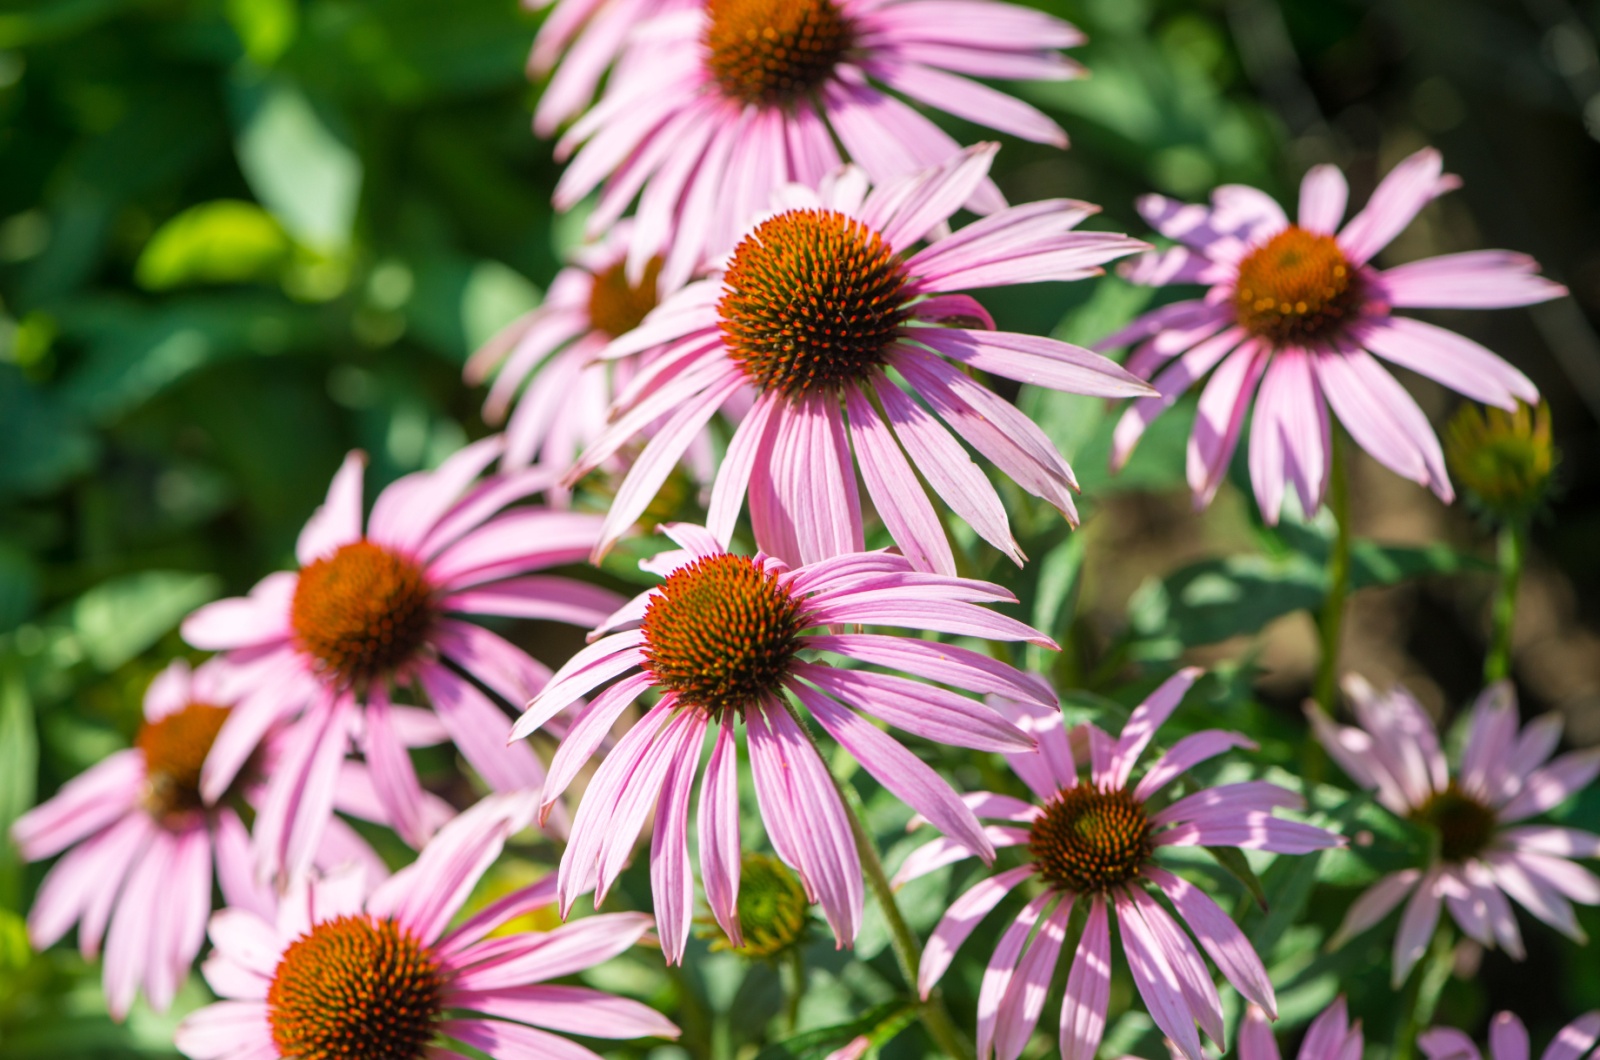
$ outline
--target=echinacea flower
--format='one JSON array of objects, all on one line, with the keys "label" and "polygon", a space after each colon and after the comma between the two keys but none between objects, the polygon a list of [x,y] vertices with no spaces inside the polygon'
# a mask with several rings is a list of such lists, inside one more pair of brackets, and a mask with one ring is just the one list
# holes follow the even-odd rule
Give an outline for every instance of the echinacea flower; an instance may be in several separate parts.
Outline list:
[{"label": "echinacea flower", "polygon": [[176,1047],[193,1060],[263,1060],[346,1057],[404,1060],[460,1060],[447,1042],[461,1043],[497,1060],[539,1056],[595,1060],[597,1054],[561,1036],[566,1033],[608,1039],[678,1036],[674,1024],[640,1003],[584,987],[549,983],[597,965],[628,949],[646,933],[650,918],[634,912],[592,917],[550,931],[491,935],[497,929],[554,901],[548,879],[499,899],[452,928],[451,923],[510,835],[528,823],[533,796],[490,796],[440,830],[415,861],[369,893],[361,872],[340,873],[314,880],[298,877],[271,915],[230,908],[213,916],[209,932],[215,948],[203,967],[208,981],[222,1000],[188,1016],[177,1030]]},{"label": "echinacea flower", "polygon": [[[604,231],[638,198],[630,268],[637,277],[650,256],[663,252],[669,288],[682,283],[708,258],[723,254],[774,192],[791,181],[813,187],[842,162],[838,146],[879,184],[943,163],[961,150],[951,136],[878,84],[939,110],[1021,138],[1065,147],[1067,138],[1058,125],[1035,108],[969,77],[1018,80],[1054,80],[1080,76],[1082,69],[1059,53],[1084,41],[1079,30],[1043,12],[994,0],[709,0],[634,28],[634,40],[600,99],[561,139],[558,154],[581,144],[555,190],[556,208],[567,211],[604,182],[599,202],[589,221],[591,234]],[[985,214],[1004,207],[1004,198],[983,174],[955,200]]]},{"label": "echinacea flower", "polygon": [[[915,572],[903,557],[884,552],[863,553],[793,568],[771,557],[730,554],[704,528],[677,524],[663,528],[681,547],[646,561],[665,581],[628,604],[601,629],[604,635],[561,668],[514,726],[513,739],[532,733],[575,699],[618,677],[583,708],[552,760],[543,795],[545,809],[554,804],[633,700],[653,690],[660,698],[612,747],[583,794],[560,866],[561,911],[592,889],[599,904],[628,860],[644,821],[655,810],[651,862],[658,931],[669,962],[682,959],[694,902],[687,846],[689,805],[708,728],[716,733],[699,801],[699,853],[707,902],[717,923],[736,947],[744,944],[738,913],[740,866],[737,727],[743,722],[762,819],[776,855],[798,873],[810,900],[820,905],[841,946],[853,943],[861,922],[864,880],[849,819],[829,771],[806,731],[799,707],[888,790],[921,813],[964,850],[989,859],[993,851],[976,819],[937,772],[856,711],[937,743],[986,750],[1031,750],[1033,741],[988,705],[932,684],[1025,697],[1043,710],[1054,709],[1054,697],[1011,667],[977,652],[913,638],[858,632],[805,632],[817,627],[884,626],[1054,646],[1036,630],[977,604],[1015,599],[989,583]],[[920,680],[864,669],[845,669],[809,655],[813,652],[914,673]]]},{"label": "echinacea flower", "polygon": [[[202,946],[214,875],[228,904],[260,909],[269,895],[256,881],[248,834],[238,810],[259,791],[262,774],[277,748],[270,742],[214,796],[202,795],[199,776],[219,730],[233,706],[225,664],[215,659],[193,671],[180,659],[154,678],[144,698],[144,719],[131,749],[115,752],[63,786],[58,795],[18,818],[11,833],[24,859],[33,862],[67,851],[44,879],[28,920],[30,942],[40,950],[59,940],[76,922],[80,949],[89,958],[105,945],[104,986],[111,1015],[122,1020],[141,988],[153,1009],[165,1011]],[[342,822],[326,833],[316,860],[330,866],[356,861],[381,872],[382,861]]]},{"label": "echinacea flower", "polygon": [[[1243,996],[1276,1017],[1275,997],[1260,958],[1233,920],[1202,889],[1161,866],[1157,853],[1169,846],[1235,847],[1294,855],[1341,845],[1343,839],[1323,829],[1273,816],[1274,809],[1301,807],[1299,795],[1262,780],[1202,788],[1162,806],[1162,790],[1192,767],[1232,748],[1254,746],[1240,734],[1212,729],[1181,738],[1133,782],[1134,764],[1200,673],[1187,668],[1166,681],[1133,711],[1116,740],[1095,726],[1085,726],[1092,773],[1081,781],[1061,714],[1032,702],[995,701],[1040,744],[1037,754],[1007,754],[1009,765],[1038,799],[1035,803],[988,791],[965,796],[979,817],[1001,822],[986,829],[995,848],[1025,847],[1030,861],[979,881],[954,902],[927,942],[919,971],[919,989],[926,998],[979,922],[1010,893],[1031,880],[1042,886],[1002,936],[983,976],[976,1018],[979,1059],[1016,1060],[1040,1018],[1075,905],[1082,898],[1088,913],[1067,980],[1059,1027],[1063,1060],[1093,1060],[1105,1030],[1111,971],[1110,913],[1116,914],[1122,948],[1134,982],[1155,1024],[1188,1060],[1203,1060],[1196,1024],[1220,1047],[1226,1038],[1219,998],[1196,941]],[[894,878],[898,885],[969,856],[942,837],[914,851]],[[1158,894],[1172,904],[1194,939],[1156,898]]]},{"label": "echinacea flower", "polygon": [[1149,388],[1101,355],[1049,338],[995,331],[988,312],[962,290],[1096,275],[1104,263],[1143,245],[1120,235],[1073,230],[1094,208],[1078,201],[1054,200],[1005,209],[914,251],[962,202],[988,171],[996,147],[983,144],[940,166],[869,189],[863,172],[849,167],[830,176],[817,191],[791,185],[780,197],[778,211],[749,230],[720,271],[667,299],[639,328],[608,346],[608,358],[644,353],[654,358],[617,402],[615,423],[569,473],[569,480],[594,468],[648,425],[666,416],[619,489],[600,540],[602,552],[639,517],[691,440],[722,405],[753,389],[757,396],[735,432],[712,488],[707,526],[726,544],[747,492],[757,543],[763,551],[797,565],[863,549],[857,464],[878,514],[905,555],[920,569],[953,574],[952,549],[917,474],[986,540],[1021,562],[999,494],[949,429],[1025,488],[1076,521],[1073,473],[1042,429],[967,373],[968,369],[1077,393],[1111,397],[1149,393]]},{"label": "echinacea flower", "polygon": [[1444,903],[1465,934],[1487,947],[1502,946],[1515,960],[1523,957],[1523,944],[1507,895],[1538,918],[1579,943],[1585,940],[1569,901],[1600,905],[1600,878],[1569,859],[1600,857],[1600,836],[1566,827],[1518,824],[1559,805],[1600,775],[1600,749],[1571,752],[1550,760],[1563,730],[1558,715],[1533,720],[1520,733],[1515,694],[1508,682],[1491,685],[1477,699],[1459,769],[1452,775],[1431,718],[1402,686],[1381,694],[1353,674],[1342,683],[1360,727],[1340,727],[1311,703],[1306,708],[1320,742],[1354,782],[1376,793],[1378,802],[1398,816],[1432,829],[1438,836],[1437,855],[1430,864],[1385,875],[1353,903],[1330,945],[1336,945],[1377,924],[1409,895],[1393,947],[1393,984],[1398,988],[1428,946]]},{"label": "echinacea flower", "polygon": [[[1600,1040],[1600,1011],[1591,1011],[1576,1019],[1561,1029],[1542,1053],[1541,1060],[1584,1060]],[[1488,1043],[1490,1060],[1530,1060],[1531,1050],[1527,1028],[1516,1015],[1508,1011],[1501,1011],[1490,1022]],[[1483,1060],[1482,1053],[1468,1035],[1455,1028],[1434,1027],[1418,1035],[1418,1045],[1428,1060]]]},{"label": "echinacea flower", "polygon": [[1538,401],[1537,389],[1521,372],[1475,341],[1427,322],[1393,314],[1396,309],[1497,308],[1532,304],[1561,296],[1566,288],[1537,275],[1537,263],[1525,255],[1499,250],[1449,254],[1378,271],[1370,262],[1430,201],[1460,184],[1443,172],[1439,152],[1425,148],[1400,163],[1379,184],[1366,207],[1340,229],[1349,190],[1335,166],[1315,166],[1302,182],[1298,221],[1292,224],[1277,203],[1255,188],[1233,185],[1217,188],[1210,208],[1147,195],[1138,207],[1154,228],[1180,245],[1138,258],[1127,274],[1137,284],[1207,284],[1206,296],[1160,307],[1099,344],[1103,349],[1138,343],[1127,365],[1135,374],[1152,378],[1159,395],[1132,404],[1115,428],[1112,464],[1120,468],[1149,424],[1210,371],[1188,446],[1188,479],[1198,506],[1209,504],[1225,474],[1253,396],[1256,402],[1248,456],[1252,485],[1264,519],[1275,524],[1291,484],[1308,516],[1320,506],[1328,480],[1330,409],[1356,442],[1383,466],[1430,488],[1447,503],[1454,496],[1436,434],[1415,401],[1375,357],[1419,373],[1476,401],[1512,410],[1517,400]]},{"label": "echinacea flower", "polygon": [[597,587],[563,577],[529,573],[582,559],[593,547],[599,527],[598,516],[535,507],[501,510],[552,483],[552,473],[536,468],[501,477],[479,478],[504,447],[498,436],[467,446],[434,470],[405,476],[382,491],[367,520],[363,519],[363,454],[352,452],[334,478],[326,502],[309,520],[297,543],[298,571],[271,574],[246,596],[207,605],[185,620],[183,635],[194,646],[222,651],[249,676],[253,691],[226,720],[201,776],[201,792],[213,799],[229,785],[267,727],[302,710],[267,789],[253,833],[263,873],[291,874],[303,869],[329,816],[336,777],[352,739],[358,740],[380,798],[391,810],[398,833],[415,847],[432,831],[394,700],[403,689],[432,707],[435,740],[449,738],[490,787],[501,792],[535,788],[543,781],[543,768],[528,746],[506,746],[502,736],[510,719],[477,683],[512,704],[525,703],[548,679],[549,670],[501,636],[457,615],[495,615],[556,620],[590,627],[614,609],[619,597]]},{"label": "echinacea flower", "polygon": [[607,365],[596,358],[610,341],[634,329],[658,303],[659,261],[651,263],[637,284],[625,275],[623,262],[629,225],[623,222],[600,242],[576,251],[571,264],[557,273],[540,305],[509,324],[471,357],[464,372],[468,382],[475,385],[496,374],[482,413],[492,426],[503,422],[511,409],[501,467],[508,472],[523,469],[538,461],[555,468],[565,468],[604,431],[606,412],[626,375],[613,379],[613,372],[626,372],[632,364]]}]

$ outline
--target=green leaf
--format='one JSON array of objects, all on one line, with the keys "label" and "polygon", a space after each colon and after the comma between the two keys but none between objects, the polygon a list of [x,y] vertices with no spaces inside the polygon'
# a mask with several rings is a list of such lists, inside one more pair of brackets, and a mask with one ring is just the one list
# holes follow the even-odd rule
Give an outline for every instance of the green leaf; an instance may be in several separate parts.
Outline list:
[{"label": "green leaf", "polygon": [[[8,836],[12,824],[33,805],[37,782],[38,744],[31,702],[15,660],[8,656],[0,656],[0,837]],[[20,866],[15,847],[8,841],[0,841],[0,908],[20,909]]]},{"label": "green leaf", "polygon": [[217,597],[221,581],[213,575],[173,571],[144,571],[105,582],[85,592],[72,606],[71,623],[88,660],[101,671],[113,670],[153,645],[193,609]]},{"label": "green leaf", "polygon": [[275,279],[293,249],[283,229],[271,215],[254,203],[232,200],[216,200],[191,207],[166,222],[147,242],[134,269],[137,282],[147,290],[164,290],[191,284],[224,284]]},{"label": "green leaf", "polygon": [[93,463],[97,449],[94,440],[49,393],[30,384],[15,367],[0,362],[0,424],[4,425],[5,440],[0,445],[0,498],[10,494],[39,494],[54,488],[64,481],[87,470]]},{"label": "green leaf", "polygon": [[318,251],[332,253],[349,246],[364,176],[358,156],[325,122],[298,86],[278,80],[260,91],[243,95],[245,115],[236,145],[239,164],[256,196],[298,241]]},{"label": "green leaf", "polygon": [[298,29],[299,15],[296,0],[227,0],[226,14],[251,60],[262,67],[270,66],[292,45]]},{"label": "green leaf", "polygon": [[772,1045],[758,1054],[755,1060],[783,1060],[788,1057],[800,1060],[817,1060],[858,1037],[867,1037],[874,1047],[880,1047],[896,1036],[917,1018],[917,1004],[907,1000],[893,1000],[876,1006],[854,1021],[808,1031]]},{"label": "green leaf", "polygon": [[1252,868],[1241,850],[1234,847],[1215,847],[1207,846],[1202,848],[1225,870],[1243,885],[1254,899],[1260,909],[1264,911],[1268,909],[1267,896],[1263,884]]},{"label": "green leaf", "polygon": [[1303,555],[1292,553],[1283,557],[1244,555],[1202,561],[1182,569],[1164,579],[1147,581],[1130,599],[1130,624],[1135,640],[1134,657],[1149,660],[1173,659],[1185,648],[1218,642],[1237,635],[1254,633],[1283,614],[1319,606],[1325,593],[1325,574],[1320,565]]}]

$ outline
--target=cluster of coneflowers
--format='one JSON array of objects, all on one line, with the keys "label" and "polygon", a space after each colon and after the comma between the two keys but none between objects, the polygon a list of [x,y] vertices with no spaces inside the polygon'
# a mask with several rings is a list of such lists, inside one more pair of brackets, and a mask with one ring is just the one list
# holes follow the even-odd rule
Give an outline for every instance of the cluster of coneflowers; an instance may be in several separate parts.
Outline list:
[{"label": "cluster of coneflowers", "polygon": [[[102,949],[110,1011],[121,1018],[139,994],[164,1009],[198,957],[219,1001],[183,1021],[177,1046],[194,1060],[304,1058],[582,1057],[594,1054],[567,1038],[673,1037],[674,1024],[640,1003],[560,982],[643,941],[680,963],[699,919],[739,951],[767,956],[797,941],[815,904],[841,948],[857,938],[869,889],[882,907],[926,1030],[942,1054],[1016,1059],[1027,1047],[1065,964],[1058,1048],[1070,1060],[1093,1060],[1105,1034],[1114,968],[1123,963],[1151,1020],[1187,1060],[1229,1045],[1216,973],[1250,1004],[1238,1047],[1247,1060],[1276,1060],[1274,983],[1232,914],[1172,857],[1177,848],[1234,848],[1291,858],[1343,844],[1340,834],[1302,820],[1302,795],[1264,779],[1207,785],[1191,770],[1253,747],[1243,734],[1213,728],[1158,741],[1199,674],[1183,669],[1153,690],[1112,735],[1093,723],[1067,727],[1052,687],[1004,662],[1006,644],[1055,645],[997,607],[1014,601],[1006,589],[960,575],[949,519],[1022,565],[990,467],[1076,524],[1074,472],[1043,430],[983,382],[990,377],[1130,403],[1114,435],[1119,466],[1154,418],[1203,381],[1187,464],[1197,505],[1214,497],[1252,410],[1247,466],[1263,519],[1335,506],[1341,430],[1394,472],[1453,497],[1444,452],[1426,417],[1381,361],[1419,372],[1501,411],[1456,432],[1516,449],[1539,395],[1524,374],[1470,340],[1395,310],[1526,305],[1563,294],[1522,255],[1490,250],[1378,269],[1371,261],[1432,199],[1456,186],[1431,149],[1402,161],[1348,221],[1345,177],[1324,165],[1306,175],[1295,220],[1260,190],[1223,186],[1208,207],[1148,197],[1139,209],[1168,247],[1079,227],[1097,207],[1065,198],[1009,206],[989,176],[995,145],[960,146],[927,116],[933,110],[1063,148],[1066,135],[1040,111],[980,81],[1074,78],[1073,26],[1000,0],[557,0],[532,60],[550,79],[535,122],[571,159],[555,198],[562,210],[595,193],[590,236],[543,301],[472,359],[468,378],[493,381],[484,415],[507,430],[386,487],[366,509],[361,454],[351,454],[299,538],[296,567],[190,616],[182,632],[209,661],[174,664],[151,684],[136,745],[100,763],[17,823],[13,836],[29,860],[57,856],[29,918],[36,946],[76,929],[85,953]],[[1512,905],[1581,940],[1571,903],[1600,903],[1600,881],[1576,860],[1600,856],[1600,836],[1529,822],[1592,782],[1600,756],[1555,753],[1560,728],[1542,719],[1522,728],[1507,685],[1488,688],[1453,771],[1429,717],[1402,688],[1380,693],[1352,678],[1353,728],[1312,707],[1314,733],[1354,783],[1439,838],[1429,860],[1381,879],[1351,907],[1340,937],[1371,931],[1403,902],[1391,967],[1398,986],[1428,947],[1443,909],[1479,944],[1524,953]],[[1203,286],[1202,296],[1163,305],[1100,344],[1126,361],[1050,338],[1001,331],[972,291],[1093,277],[1118,258],[1134,283]],[[664,495],[701,497],[704,522],[659,525],[672,544],[640,565],[659,582],[629,601],[571,572],[635,532]],[[846,754],[937,834],[888,878],[850,790],[830,766]],[[922,944],[895,910],[893,887],[971,856],[989,864]],[[948,1014],[934,989],[981,921],[1015,892],[1024,899],[986,959],[976,1013]],[[532,827],[563,847],[556,873],[462,913],[508,840]],[[894,734],[1004,757],[1020,794],[962,790]],[[551,620],[589,631],[589,644],[553,672],[484,621]],[[450,743],[487,795],[465,810],[419,783],[411,749]],[[653,911],[574,914],[582,897],[602,905],[648,831]],[[1340,1002],[1311,1027],[1306,1060],[1358,1060],[1362,1038]],[[392,875],[349,819],[389,828],[419,855]],[[1546,1060],[1578,1060],[1600,1029],[1593,1015],[1565,1031]],[[1422,1042],[1432,1060],[1478,1055],[1471,1043],[1439,1030]],[[741,773],[749,771],[763,829],[741,831]],[[1490,1041],[1499,1060],[1529,1053],[1505,1017]],[[546,905],[566,922],[551,931],[514,929]],[[532,733],[555,737],[553,757],[535,753]]]}]

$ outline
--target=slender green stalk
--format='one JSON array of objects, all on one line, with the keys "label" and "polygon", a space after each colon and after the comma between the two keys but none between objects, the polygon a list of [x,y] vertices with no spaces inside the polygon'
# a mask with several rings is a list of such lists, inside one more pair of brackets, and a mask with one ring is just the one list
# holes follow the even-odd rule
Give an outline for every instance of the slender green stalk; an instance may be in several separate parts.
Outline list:
[{"label": "slender green stalk", "polygon": [[808,984],[803,951],[801,945],[792,945],[785,954],[784,963],[788,971],[789,982],[786,987],[785,1018],[786,1033],[792,1035],[797,1029],[800,1008]]},{"label": "slender green stalk", "polygon": [[1433,937],[1429,949],[1413,973],[1404,998],[1403,1017],[1397,1026],[1391,1052],[1391,1060],[1413,1060],[1418,1034],[1432,1023],[1439,999],[1452,971],[1454,959],[1454,935],[1447,923],[1440,923]]},{"label": "slender green stalk", "polygon": [[1500,531],[1497,550],[1499,581],[1492,609],[1493,630],[1490,650],[1485,661],[1485,682],[1490,683],[1509,677],[1511,671],[1513,635],[1517,594],[1526,556],[1528,531],[1527,520],[1515,520],[1505,525]]},{"label": "slender green stalk", "polygon": [[[921,958],[920,944],[899,911],[891,885],[877,851],[876,844],[864,825],[864,807],[852,786],[835,781],[847,811],[867,883],[880,907],[890,930],[891,945],[908,985],[914,990]],[[944,1056],[960,1060],[972,1056],[972,1052],[945,1007],[936,988],[919,1007],[919,1016],[924,1027]]]},{"label": "slender green stalk", "polygon": [[1319,624],[1321,654],[1314,692],[1318,705],[1331,714],[1335,710],[1338,687],[1338,665],[1344,612],[1350,586],[1350,546],[1351,536],[1348,483],[1342,433],[1336,425],[1330,433],[1330,475],[1327,502],[1336,522],[1336,535],[1328,560],[1328,590]]}]

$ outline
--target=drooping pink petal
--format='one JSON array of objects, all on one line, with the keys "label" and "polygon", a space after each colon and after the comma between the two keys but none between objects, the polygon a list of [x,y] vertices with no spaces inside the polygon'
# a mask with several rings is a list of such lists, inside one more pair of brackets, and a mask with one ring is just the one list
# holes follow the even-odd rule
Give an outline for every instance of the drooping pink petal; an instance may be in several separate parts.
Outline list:
[{"label": "drooping pink petal", "polygon": [[958,328],[913,329],[907,334],[945,356],[976,369],[1022,382],[1084,395],[1109,398],[1146,397],[1155,394],[1153,388],[1101,354],[1054,339],[1000,331],[984,332]]},{"label": "drooping pink petal", "polygon": [[353,700],[345,695],[334,695],[323,701],[298,722],[288,738],[283,755],[269,779],[264,801],[256,820],[253,835],[260,875],[288,878],[304,873],[311,865],[333,805],[340,764],[348,747],[350,720],[356,708]]},{"label": "drooping pink petal", "polygon": [[1257,345],[1247,343],[1228,356],[1213,373],[1199,400],[1195,422],[1187,447],[1187,477],[1198,508],[1208,505],[1220,486],[1235,448],[1244,417],[1267,360]]},{"label": "drooping pink petal", "polygon": [[1104,1034],[1111,976],[1109,931],[1106,901],[1103,895],[1096,895],[1090,901],[1088,915],[1069,974],[1062,1003],[1059,1046],[1062,1060],[1094,1060]]},{"label": "drooping pink petal", "polygon": [[1026,751],[1034,748],[1034,741],[991,708],[972,699],[905,678],[862,670],[846,670],[822,664],[794,663],[791,672],[847,704],[883,720],[896,727],[940,743],[991,751]]},{"label": "drooping pink petal", "polygon": [[918,569],[953,575],[957,568],[943,527],[922,486],[887,425],[854,383],[845,388],[849,429],[861,475],[874,506],[894,541]]},{"label": "drooping pink petal", "polygon": [[787,832],[797,864],[793,865],[815,897],[841,946],[852,944],[859,930],[864,894],[859,858],[845,812],[825,766],[784,707],[770,700],[761,710],[748,712],[746,721],[759,805],[770,830]]},{"label": "drooping pink petal", "polygon": [[1073,904],[1072,895],[1064,895],[1058,905],[1044,919],[1022,958],[1000,1004],[995,1049],[998,1060],[1017,1060],[1024,1050],[1041,1015],[1057,963]]},{"label": "drooping pink petal", "polygon": [[1438,440],[1424,414],[1404,388],[1365,351],[1357,349],[1319,355],[1315,360],[1318,381],[1340,421],[1364,450],[1395,473],[1429,487],[1446,503],[1454,497]]},{"label": "drooping pink petal", "polygon": [[664,956],[669,964],[681,963],[691,930],[694,892],[688,844],[688,823],[689,801],[699,763],[700,747],[708,718],[697,711],[684,724],[676,755],[669,764],[656,808],[651,854],[651,881],[657,928]]},{"label": "drooping pink petal", "polygon": [[1146,923],[1140,910],[1125,892],[1113,892],[1125,955],[1136,987],[1156,1025],[1188,1060],[1204,1060],[1194,1018],[1184,995],[1181,980],[1169,963],[1157,935]]},{"label": "drooping pink petal", "polygon": [[1220,1000],[1210,974],[1191,940],[1159,903],[1154,900],[1144,888],[1135,886],[1128,888],[1127,892],[1160,950],[1162,956],[1178,980],[1185,1004],[1194,1020],[1219,1049],[1225,1045],[1226,1037]]},{"label": "drooping pink petal", "polygon": [[1152,866],[1145,870],[1146,875],[1171,901],[1217,966],[1247,1000],[1258,1006],[1275,1020],[1277,1016],[1276,1000],[1270,980],[1255,948],[1233,921],[1206,893],[1187,881],[1161,868]]},{"label": "drooping pink petal", "polygon": [[1498,355],[1465,336],[1423,321],[1405,317],[1387,317],[1351,330],[1352,338],[1381,358],[1414,371],[1474,400],[1514,411],[1518,400],[1532,404],[1539,400],[1538,390],[1525,375]]},{"label": "drooping pink petal", "polygon": [[718,726],[715,742],[702,784],[698,816],[698,833],[701,876],[707,902],[716,922],[736,948],[744,945],[737,910],[741,866],[738,794],[738,748],[733,725],[723,724]]},{"label": "drooping pink petal", "polygon": [[12,826],[11,837],[25,860],[36,861],[50,857],[106,827],[136,807],[145,777],[144,755],[136,749],[126,749],[112,754],[64,784],[54,797],[20,817]]},{"label": "drooping pink petal", "polygon": [[968,890],[950,906],[930,937],[924,950],[918,974],[918,994],[925,1000],[948,968],[956,952],[985,916],[1022,882],[1034,874],[1035,868],[1030,863],[984,879]]},{"label": "drooping pink petal", "polygon": [[473,992],[455,992],[445,995],[446,1005],[565,1033],[610,1039],[649,1037],[676,1038],[680,1032],[674,1024],[656,1011],[641,1003],[582,986],[540,984]]},{"label": "drooping pink petal", "polygon": [[977,1008],[977,1027],[976,1032],[978,1060],[990,1060],[1002,1002],[1010,986],[1026,943],[1037,923],[1051,904],[1060,897],[1055,891],[1046,891],[1031,899],[1001,936],[982,977]]},{"label": "drooping pink petal", "polygon": [[1249,466],[1253,488],[1264,520],[1276,526],[1287,486],[1294,485],[1302,513],[1309,516],[1321,508],[1331,452],[1330,423],[1308,354],[1299,349],[1280,349],[1265,373],[1257,396],[1249,450]]},{"label": "drooping pink petal", "polygon": [[1398,990],[1406,980],[1411,970],[1424,953],[1433,936],[1440,915],[1442,893],[1439,870],[1435,869],[1424,874],[1418,882],[1402,916],[1393,947],[1391,985]]},{"label": "drooping pink petal", "polygon": [[544,780],[544,768],[525,742],[508,740],[512,720],[471,683],[443,666],[429,665],[420,669],[418,677],[427,696],[461,753],[492,789],[503,793],[537,789]]},{"label": "drooping pink petal", "polygon": [[621,714],[645,691],[653,686],[655,680],[648,672],[633,674],[604,690],[587,704],[566,734],[551,761],[541,792],[541,817],[546,814],[583,768],[591,761]]},{"label": "drooping pink petal", "polygon": [[437,1027],[440,1033],[464,1043],[490,1056],[501,1057],[539,1057],[543,1060],[602,1060],[597,1053],[569,1039],[522,1024],[490,1019],[457,1018],[441,1021]]}]

